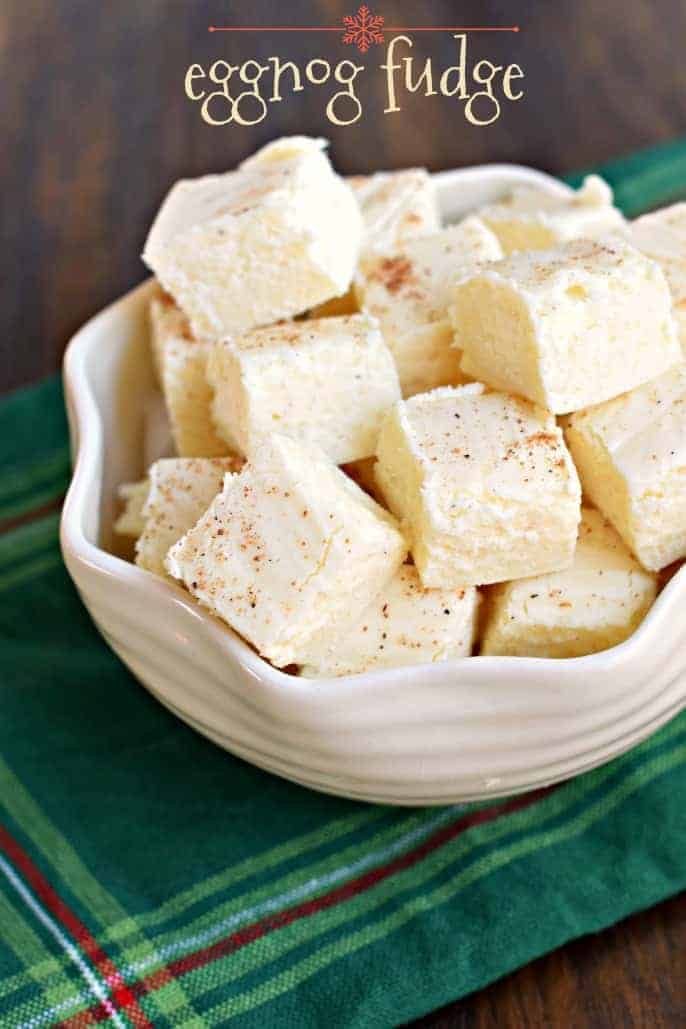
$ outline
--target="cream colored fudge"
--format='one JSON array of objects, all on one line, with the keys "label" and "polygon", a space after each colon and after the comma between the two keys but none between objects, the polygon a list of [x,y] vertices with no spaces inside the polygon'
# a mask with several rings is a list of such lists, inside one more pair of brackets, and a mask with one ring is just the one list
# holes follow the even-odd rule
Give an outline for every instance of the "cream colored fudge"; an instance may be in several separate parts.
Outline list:
[{"label": "cream colored fudge", "polygon": [[612,523],[644,567],[655,572],[686,555],[686,365],[682,364],[647,384],[606,403],[575,413],[568,421],[566,435],[585,493]]},{"label": "cream colored fudge", "polygon": [[504,201],[481,209],[478,213],[497,236],[505,254],[520,251],[547,249],[575,238],[596,238],[621,229],[625,222],[622,213],[614,207],[611,187],[595,174],[585,178],[580,189],[569,196],[559,196],[535,187],[523,187],[515,190]]},{"label": "cream colored fudge", "polygon": [[238,476],[227,476],[223,490],[194,528],[168,553],[167,568],[205,606],[232,627],[278,667],[308,663],[329,636],[345,630],[391,580],[406,556],[407,546],[393,518],[362,491],[322,453],[278,434],[268,438]]},{"label": "cream colored fudge", "polygon": [[250,456],[266,436],[275,431],[309,445],[319,446],[337,465],[373,455],[382,419],[400,394],[395,364],[375,319],[362,315],[285,323],[220,342],[212,347],[207,367],[207,378],[214,390],[213,415],[219,434],[241,453]]},{"label": "cream colored fudge", "polygon": [[[395,172],[381,172],[367,176],[351,176],[345,180],[352,190],[359,205],[363,226],[360,253],[364,254],[395,250],[408,240],[435,232],[441,228],[435,184],[426,169],[409,169]],[[310,312],[312,317],[329,317],[353,313],[360,309],[355,290],[352,286],[345,295],[323,302]]]},{"label": "cream colored fudge", "polygon": [[678,324],[682,349],[686,355],[686,203],[682,202],[645,215],[630,223],[628,230],[628,237],[634,246],[662,267],[671,291],[675,315]]},{"label": "cream colored fudge", "polygon": [[149,233],[142,258],[187,315],[195,336],[213,338],[241,332],[304,312],[313,305],[346,292],[356,264],[362,231],[361,216],[351,189],[334,172],[324,151],[324,141],[297,136],[271,143],[231,172],[178,182],[168,194]]},{"label": "cream colored fudge", "polygon": [[563,658],[576,657],[597,652],[621,643],[637,628],[656,597],[656,576],[644,571],[632,556],[617,533],[598,511],[587,508],[582,511],[579,535],[572,565],[563,571],[494,586],[489,592],[488,615],[481,648],[481,654]]},{"label": "cream colored fudge", "polygon": [[300,674],[307,677],[318,678],[358,674],[371,670],[429,663],[471,655],[476,631],[479,598],[477,590],[472,587],[457,589],[424,589],[415,567],[407,564],[402,566],[388,585],[358,619],[355,625],[342,637],[326,648],[316,660],[302,668]]},{"label": "cream colored fudge", "polygon": [[117,491],[118,499],[123,502],[124,506],[114,525],[115,533],[137,539],[145,529],[145,519],[143,515],[143,511],[150,489],[150,482],[147,478],[138,482],[121,484]]},{"label": "cream colored fudge", "polygon": [[178,455],[184,457],[211,457],[228,455],[230,449],[225,441],[217,434],[211,418],[212,390],[205,376],[210,345],[208,341],[196,340],[192,335],[188,321],[183,313],[167,294],[156,294],[150,302],[150,323],[152,352],[166,406],[173,440]]},{"label": "cream colored fudge", "polygon": [[346,179],[354,194],[360,208],[363,224],[361,250],[363,254],[372,251],[393,251],[408,240],[437,232],[441,226],[435,182],[425,168],[416,168],[390,172],[380,172],[366,176],[351,176]]},{"label": "cream colored fudge", "polygon": [[457,384],[466,380],[460,369],[459,355],[451,348],[453,335],[448,310],[455,282],[468,269],[472,269],[481,262],[495,261],[503,256],[495,235],[478,218],[471,216],[459,224],[405,243],[402,249],[392,254],[375,254],[362,258],[355,284],[360,306],[379,319],[383,333],[396,361],[403,395],[408,396],[448,384]]},{"label": "cream colored fudge", "polygon": [[142,511],[143,529],[136,543],[136,564],[158,575],[165,575],[164,560],[168,551],[198,520],[221,489],[225,474],[237,471],[240,466],[234,459],[174,458],[158,460],[149,469],[149,491]]},{"label": "cream colored fudge", "polygon": [[376,478],[391,511],[399,517],[410,540],[413,557],[424,587],[447,588],[492,583],[567,568],[572,561],[580,512],[580,489],[577,475],[553,416],[516,396],[485,392],[480,383],[454,388],[445,387],[397,404],[383,424],[377,450]]},{"label": "cream colored fudge", "polygon": [[455,329],[455,347],[462,349],[462,371],[495,388],[519,394],[560,415],[609,399],[648,381],[681,360],[681,353],[671,309],[671,298],[665,276],[658,265],[618,238],[606,243],[579,239],[552,250],[518,254],[463,278],[456,288],[451,312]]}]

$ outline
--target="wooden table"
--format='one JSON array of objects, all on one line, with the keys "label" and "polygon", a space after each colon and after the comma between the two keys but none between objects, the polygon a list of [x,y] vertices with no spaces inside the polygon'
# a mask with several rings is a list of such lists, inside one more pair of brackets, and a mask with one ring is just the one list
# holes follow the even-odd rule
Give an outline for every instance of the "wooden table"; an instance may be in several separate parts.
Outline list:
[{"label": "wooden table", "polygon": [[[686,133],[686,87],[683,52],[686,35],[686,6],[682,0],[563,0],[554,4],[470,2],[378,3],[387,25],[520,24],[520,33],[469,36],[470,57],[523,66],[525,98],[509,105],[491,127],[469,126],[457,101],[442,97],[403,96],[402,112],[383,115],[382,47],[365,55],[341,46],[337,33],[209,34],[206,26],[227,17],[228,5],[219,1],[137,0],[105,5],[84,0],[4,0],[0,12],[0,44],[4,141],[0,161],[3,273],[0,279],[0,389],[10,389],[55,371],[68,336],[89,316],[145,275],[138,257],[149,221],[169,184],[177,178],[228,168],[263,142],[280,134],[297,132],[329,136],[336,164],[345,172],[425,163],[432,169],[497,160],[534,164],[558,174]],[[580,940],[421,1022],[424,1026],[673,1027],[686,1022],[686,900],[682,896],[597,936]],[[182,90],[185,71],[192,62],[262,60],[274,55],[304,63],[313,58],[353,58],[366,65],[362,118],[354,126],[336,127],[324,120],[327,92],[310,89],[270,106],[266,120],[255,127],[208,127]],[[236,24],[334,25],[357,4],[255,1],[232,6]],[[431,57],[439,70],[455,61],[455,43],[449,33],[416,35],[415,54]]]}]

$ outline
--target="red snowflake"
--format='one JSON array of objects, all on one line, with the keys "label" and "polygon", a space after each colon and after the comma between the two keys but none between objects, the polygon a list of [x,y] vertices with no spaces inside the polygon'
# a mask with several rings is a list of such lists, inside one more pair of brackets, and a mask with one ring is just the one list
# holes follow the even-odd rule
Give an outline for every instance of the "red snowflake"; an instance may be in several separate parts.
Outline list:
[{"label": "red snowflake", "polygon": [[373,44],[383,44],[384,40],[383,30],[384,16],[373,15],[366,5],[362,5],[355,16],[344,16],[342,20],[345,27],[345,32],[342,38],[343,43],[356,45],[362,53],[366,53]]}]

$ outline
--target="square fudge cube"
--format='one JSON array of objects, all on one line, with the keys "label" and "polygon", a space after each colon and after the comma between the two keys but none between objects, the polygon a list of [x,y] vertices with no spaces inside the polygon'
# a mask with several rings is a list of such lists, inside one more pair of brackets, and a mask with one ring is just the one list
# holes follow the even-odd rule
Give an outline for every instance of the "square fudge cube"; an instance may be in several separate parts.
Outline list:
[{"label": "square fudge cube", "polygon": [[405,564],[348,631],[323,650],[317,659],[299,670],[302,676],[316,678],[359,674],[370,670],[428,663],[471,655],[476,632],[479,595],[474,587],[455,589],[427,589],[422,586],[415,566]]},{"label": "square fudge cube", "polygon": [[392,172],[380,172],[365,176],[350,176],[345,180],[352,189],[361,211],[363,226],[361,249],[363,254],[369,251],[392,251],[408,240],[437,232],[441,226],[435,182],[425,168],[415,168]]},{"label": "square fudge cube", "polygon": [[662,268],[670,289],[681,342],[682,349],[686,355],[686,203],[682,202],[645,215],[630,223],[628,229],[628,238],[633,245],[648,257],[656,261]]},{"label": "square fudge cube", "polygon": [[586,495],[604,513],[645,568],[656,571],[686,555],[686,366],[682,364],[652,381],[609,402],[575,413],[568,421],[566,431],[567,440]]},{"label": "square fudge cube", "polygon": [[535,187],[522,187],[513,191],[510,196],[501,202],[481,209],[477,212],[496,235],[505,254],[521,251],[547,249],[575,238],[595,238],[620,230],[625,223],[623,216],[613,205],[613,195],[610,186],[597,176],[592,175],[585,178],[580,189],[568,196],[551,194]]},{"label": "square fudge cube", "polygon": [[362,257],[355,285],[360,306],[379,319],[383,333],[395,359],[404,397],[426,391],[438,386],[463,382],[466,378],[460,370],[459,355],[451,348],[452,332],[448,311],[454,285],[461,274],[482,262],[494,261],[503,256],[495,235],[477,218],[472,216],[437,233],[406,242],[401,249],[392,254],[374,254]]},{"label": "square fudge cube", "polygon": [[346,292],[356,264],[362,228],[358,206],[350,188],[334,172],[324,151],[324,141],[297,137],[271,143],[232,172],[178,182],[168,194],[150,231],[142,257],[187,316],[195,336],[214,338],[241,332],[304,312],[313,305]]},{"label": "square fudge cube", "polygon": [[171,433],[177,453],[183,457],[211,457],[228,455],[231,451],[226,442],[217,433],[211,418],[212,390],[205,375],[210,342],[194,339],[188,321],[171,297],[160,292],[150,300],[150,325],[152,353],[167,411]]},{"label": "square fudge cube", "polygon": [[321,448],[337,465],[373,455],[382,419],[401,393],[393,359],[375,320],[363,314],[345,317],[283,323],[214,344],[207,365],[207,377],[214,390],[213,417],[219,433],[242,454],[251,455],[266,435],[276,432]]},{"label": "square fudge cube", "polygon": [[489,592],[486,623],[481,649],[481,654],[561,658],[576,657],[597,652],[622,643],[638,626],[656,597],[656,577],[643,570],[634,559],[617,533],[599,512],[586,507],[582,512],[579,536],[572,565],[563,571],[494,586]]},{"label": "square fudge cube", "polygon": [[603,401],[650,380],[682,359],[667,283],[658,265],[618,238],[606,242],[576,240],[551,250],[517,254],[466,277],[455,288],[452,315],[456,333],[455,345],[463,350],[462,368],[465,373],[493,387],[522,395],[559,415]]},{"label": "square fudge cube", "polygon": [[567,568],[572,561],[580,513],[580,485],[560,430],[549,413],[515,396],[485,392],[483,385],[476,383],[455,388],[444,387],[397,404],[382,426],[377,452],[376,478],[391,511],[402,521],[424,587],[448,588],[497,582]]},{"label": "square fudge cube", "polygon": [[406,557],[407,545],[393,518],[362,491],[322,453],[279,435],[270,436],[238,476],[227,476],[223,490],[199,522],[169,553],[166,567],[207,608],[230,625],[277,667],[307,663],[331,634],[344,631],[389,582]]},{"label": "square fudge cube", "polygon": [[197,522],[221,488],[226,474],[238,471],[241,464],[234,459],[170,458],[154,462],[149,471],[147,496],[141,512],[143,527],[136,544],[136,565],[159,575],[165,576],[164,560],[169,549]]},{"label": "square fudge cube", "polygon": [[[362,221],[361,253],[395,250],[407,240],[439,231],[441,224],[434,181],[425,169],[409,169],[396,172],[381,172],[366,176],[352,176],[344,179],[352,190],[359,205]],[[354,313],[359,309],[355,291],[352,286],[346,294],[318,305],[309,313],[313,317],[328,317]]]},{"label": "square fudge cube", "polygon": [[125,483],[119,486],[117,493],[118,499],[123,502],[123,509],[114,524],[115,533],[137,539],[145,529],[145,519],[143,515],[143,511],[150,489],[150,482],[148,478],[132,483]]}]

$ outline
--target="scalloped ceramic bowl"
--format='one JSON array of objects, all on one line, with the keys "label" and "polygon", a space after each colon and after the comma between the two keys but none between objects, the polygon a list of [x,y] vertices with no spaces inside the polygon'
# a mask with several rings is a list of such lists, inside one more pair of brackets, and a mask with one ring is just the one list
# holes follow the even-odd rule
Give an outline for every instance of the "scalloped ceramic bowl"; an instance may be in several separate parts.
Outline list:
[{"label": "scalloped ceramic bowl", "polygon": [[[146,283],[92,319],[72,340],[65,359],[64,375],[76,469],[63,511],[61,534],[64,559],[85,603],[106,640],[144,686],[187,723],[229,751],[265,769],[312,788],[361,800],[413,805],[438,804],[510,794],[566,778],[609,760],[653,732],[686,704],[686,567],[670,581],[639,630],[626,643],[597,655],[567,660],[475,657],[332,680],[302,680],[275,670],[228,628],[200,609],[185,591],[126,562],[113,553],[112,525],[116,485],[143,476],[146,461],[159,455],[144,441],[150,411],[159,406],[148,352],[146,309],[151,284]],[[452,220],[501,195],[514,185],[531,182],[558,194],[567,188],[538,172],[519,167],[495,165],[439,174],[437,178],[445,220]]]}]

